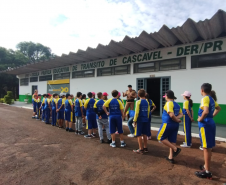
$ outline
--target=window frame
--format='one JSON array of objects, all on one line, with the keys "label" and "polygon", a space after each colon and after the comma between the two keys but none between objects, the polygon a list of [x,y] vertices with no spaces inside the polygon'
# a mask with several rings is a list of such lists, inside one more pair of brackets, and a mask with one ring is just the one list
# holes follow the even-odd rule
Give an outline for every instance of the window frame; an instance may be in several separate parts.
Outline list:
[{"label": "window frame", "polygon": [[[95,69],[91,69],[89,70],[77,71],[73,71],[72,74],[72,79],[81,78],[90,78],[95,77]],[[92,72],[93,76],[86,76],[85,72],[87,72],[88,71],[92,71],[93,73]],[[75,72],[76,73],[81,73],[81,76],[79,77],[74,77]]]},{"label": "window frame", "polygon": [[[20,86],[29,86],[29,78],[21,78],[20,81]],[[27,83],[25,84],[24,80],[25,81],[26,79]]]},{"label": "window frame", "polygon": [[[39,76],[39,83],[41,81],[47,81],[52,80],[53,76],[52,74],[50,75]],[[40,79],[41,78],[48,77],[46,76],[51,76],[51,79],[47,79],[45,78],[44,80]]]},{"label": "window frame", "polygon": [[70,79],[70,73],[71,72],[65,72],[67,73],[63,73],[53,74],[53,80],[60,80],[61,79],[56,79],[55,76],[56,75],[60,75],[69,74],[69,76],[66,78],[60,78],[63,79]]},{"label": "window frame", "polygon": [[[39,77],[37,75],[36,77],[30,77],[29,82],[32,82],[30,83],[34,82],[38,82],[39,81]],[[37,78],[37,80],[35,81],[31,81],[32,78],[35,79],[33,78]]]},{"label": "window frame", "polygon": [[[97,77],[109,76],[114,75],[114,76],[117,75],[126,75],[131,73],[130,67],[131,69],[131,64],[126,64],[128,65],[123,65],[108,67],[101,68],[97,68]],[[126,69],[127,73],[121,74],[117,74],[116,75],[117,71],[116,69],[121,67],[126,67]],[[108,75],[101,75],[104,73],[101,73],[103,69],[104,70],[108,70],[106,69],[110,69],[111,72],[110,73],[112,74]]]}]

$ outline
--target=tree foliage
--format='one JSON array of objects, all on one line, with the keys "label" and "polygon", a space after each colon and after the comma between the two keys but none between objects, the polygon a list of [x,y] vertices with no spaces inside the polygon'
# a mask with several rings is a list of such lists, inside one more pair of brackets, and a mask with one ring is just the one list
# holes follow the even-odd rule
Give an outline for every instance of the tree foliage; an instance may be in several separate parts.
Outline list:
[{"label": "tree foliage", "polygon": [[26,57],[31,61],[36,61],[40,60],[51,59],[49,58],[56,56],[52,53],[50,48],[39,43],[27,42],[21,42],[16,46],[19,51]]}]

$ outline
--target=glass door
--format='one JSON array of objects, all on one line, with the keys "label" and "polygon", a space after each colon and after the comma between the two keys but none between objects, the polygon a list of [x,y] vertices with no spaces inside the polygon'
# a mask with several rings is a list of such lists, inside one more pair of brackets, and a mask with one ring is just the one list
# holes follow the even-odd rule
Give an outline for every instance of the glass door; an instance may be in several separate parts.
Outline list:
[{"label": "glass door", "polygon": [[169,90],[170,90],[170,77],[163,77],[161,78],[161,82],[160,89],[161,87],[160,94],[160,110],[162,110],[160,113],[161,116],[162,114],[163,108],[166,102],[165,98],[162,97],[164,96],[166,91]]}]

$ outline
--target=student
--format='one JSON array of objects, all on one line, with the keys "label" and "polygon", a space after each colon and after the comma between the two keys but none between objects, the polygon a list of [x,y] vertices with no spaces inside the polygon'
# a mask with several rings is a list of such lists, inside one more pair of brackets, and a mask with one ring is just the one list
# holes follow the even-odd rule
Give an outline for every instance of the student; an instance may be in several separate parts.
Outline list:
[{"label": "student", "polygon": [[51,125],[54,126],[56,126],[56,121],[57,117],[56,112],[56,108],[57,100],[56,99],[58,95],[57,94],[53,94],[52,98],[53,96],[53,98],[51,102],[52,106],[52,121]]},{"label": "student", "polygon": [[32,119],[35,119],[35,116],[37,112],[37,96],[38,98],[37,94],[32,95],[34,96],[33,103],[33,114]]},{"label": "student", "polygon": [[95,92],[92,92],[92,97],[96,102],[97,100],[95,97]]},{"label": "student", "polygon": [[[113,90],[112,93],[113,98],[110,99],[104,103],[103,108],[105,112],[109,117],[109,122],[110,130],[112,141],[113,142],[109,145],[112,147],[116,147],[115,140],[115,135],[116,129],[117,127],[118,131],[121,143],[121,147],[125,147],[126,145],[126,144],[123,139],[122,118],[123,119],[124,119],[123,110],[123,106],[120,100],[116,99],[118,98],[118,92],[117,90]],[[109,108],[109,112],[108,112],[106,108]]]},{"label": "student", "polygon": [[[108,97],[108,93],[107,92],[103,92],[102,96],[103,94],[103,101],[106,102],[108,100],[107,95]],[[103,124],[102,130],[105,132],[106,132],[106,130]]]},{"label": "student", "polygon": [[59,128],[63,128],[64,114],[64,108],[65,100],[64,102],[65,95],[64,93],[60,93],[60,98],[58,100],[56,105],[57,109],[56,111],[57,113],[58,122]]},{"label": "student", "polygon": [[84,106],[86,99],[86,94],[83,94],[82,96],[82,100],[83,108],[82,106],[83,111],[83,115],[84,115],[82,122],[83,120],[83,128],[86,124],[86,108],[85,110]]},{"label": "student", "polygon": [[127,124],[130,131],[130,134],[126,135],[129,137],[134,137],[134,132],[133,121],[135,113],[135,111],[134,110],[131,110],[127,111],[127,115],[126,113],[128,120]]},{"label": "student", "polygon": [[174,96],[174,92],[170,90],[167,90],[165,96],[163,96],[166,100],[167,101],[164,107],[162,117],[162,124],[160,127],[157,137],[158,141],[169,147],[169,156],[165,159],[172,163],[174,163],[174,159],[173,158],[177,156],[181,151],[181,149],[176,147],[177,134],[178,132],[179,127],[179,123],[181,122],[180,118],[183,116],[182,111],[179,105],[174,101],[177,98]]},{"label": "student", "polygon": [[[148,152],[147,145],[147,137],[149,130],[150,132],[149,122],[149,118],[150,108],[149,103],[145,96],[146,93],[144,89],[140,89],[138,92],[138,97],[141,99],[136,102],[136,108],[133,123],[134,121],[135,129],[135,136],[137,136],[139,147],[139,149],[133,150],[133,152],[141,154],[146,153]],[[143,134],[144,145],[142,145],[142,136]]]},{"label": "student", "polygon": [[84,135],[84,132],[82,130],[82,120],[84,116],[83,113],[83,106],[81,98],[82,98],[82,94],[81,92],[77,92],[77,100],[76,98],[74,103],[75,107],[75,111],[76,125],[75,134],[82,135]]},{"label": "student", "polygon": [[42,103],[41,102],[41,94],[38,94],[37,105],[37,112],[38,110],[37,115],[37,119],[36,117],[37,120],[41,120],[41,108],[40,108]]},{"label": "student", "polygon": [[45,108],[45,99],[47,98],[47,94],[43,94],[43,98],[41,102],[42,102],[40,109],[42,110],[42,122],[46,122],[44,121],[45,119],[45,115],[46,117],[44,106]]},{"label": "student", "polygon": [[76,99],[78,98],[73,96],[75,95],[71,94],[70,97],[71,95],[71,99],[73,104],[73,108],[72,112],[73,114],[73,118],[71,119],[73,119],[72,123],[75,123],[75,104],[74,104]]},{"label": "student", "polygon": [[89,138],[96,137],[97,122],[96,121],[96,114],[93,107],[94,107],[95,101],[93,98],[93,93],[91,92],[90,91],[87,95],[89,99],[87,99],[84,105],[84,107],[86,110],[87,121],[86,125],[86,129],[88,129],[88,135],[83,136],[86,138]]},{"label": "student", "polygon": [[208,83],[204,83],[201,87],[201,94],[203,97],[201,101],[201,103],[198,114],[198,119],[199,131],[200,139],[202,144],[204,155],[204,165],[201,165],[200,168],[203,171],[198,171],[195,173],[197,177],[204,178],[212,179],[212,173],[210,173],[210,166],[212,153],[212,149],[215,145],[215,140],[216,126],[214,121],[213,118],[214,117],[220,112],[221,108],[215,100],[210,96],[213,92],[211,94],[212,86],[212,85]]},{"label": "student", "polygon": [[48,98],[45,98],[45,103],[44,107],[45,113],[45,119],[46,117],[45,122],[46,124],[50,124],[49,120],[50,118],[51,104],[51,100],[50,99],[51,97],[49,93],[45,96]]},{"label": "student", "polygon": [[[156,106],[152,100],[150,98],[148,93],[147,92],[145,96],[148,102],[149,102],[150,108],[151,110],[149,114],[149,126],[150,130],[149,128],[150,132],[148,132],[148,134],[147,137],[148,135],[147,140],[149,140],[151,139],[151,118],[152,114],[156,108]],[[154,108],[151,109],[152,106]]]},{"label": "student", "polygon": [[65,117],[66,131],[72,132],[76,132],[72,129],[72,123],[73,119],[72,121],[73,118],[72,113],[73,115],[72,111],[73,109],[73,105],[70,94],[66,94],[65,109]]},{"label": "student", "polygon": [[183,104],[183,120],[184,128],[185,138],[185,142],[182,142],[184,143],[179,146],[183,147],[187,147],[190,148],[192,144],[191,141],[192,137],[191,136],[191,127],[193,120],[194,122],[193,117],[193,109],[192,111],[193,101],[191,99],[191,93],[189,91],[185,91],[181,96],[183,96],[184,100],[185,100]]},{"label": "student", "polygon": [[102,130],[103,126],[105,128],[108,140],[108,143],[111,143],[112,142],[111,137],[109,130],[108,116],[107,115],[104,111],[103,108],[103,106],[105,102],[103,99],[103,96],[101,92],[99,92],[98,91],[97,96],[99,100],[96,101],[94,105],[95,113],[96,111],[96,116],[98,127],[99,135],[100,139],[100,143],[105,143],[103,136],[103,128]]}]

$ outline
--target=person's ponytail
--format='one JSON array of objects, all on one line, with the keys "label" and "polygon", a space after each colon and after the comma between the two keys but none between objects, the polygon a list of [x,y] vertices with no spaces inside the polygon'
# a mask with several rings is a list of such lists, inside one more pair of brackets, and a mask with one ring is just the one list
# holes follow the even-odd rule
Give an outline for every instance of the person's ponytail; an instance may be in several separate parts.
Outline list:
[{"label": "person's ponytail", "polygon": [[192,108],[193,106],[193,100],[189,98],[191,97],[186,97],[186,98],[189,102],[190,107]]},{"label": "person's ponytail", "polygon": [[217,100],[217,98],[216,93],[213,89],[210,93],[210,95],[216,102]]}]

